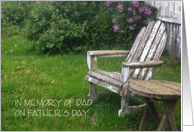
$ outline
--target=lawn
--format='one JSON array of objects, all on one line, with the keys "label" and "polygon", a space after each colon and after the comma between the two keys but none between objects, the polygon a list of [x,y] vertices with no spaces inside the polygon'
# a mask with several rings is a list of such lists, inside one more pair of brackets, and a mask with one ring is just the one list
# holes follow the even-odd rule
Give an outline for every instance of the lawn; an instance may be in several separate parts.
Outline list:
[{"label": "lawn", "polygon": [[[35,55],[31,53],[31,49],[32,43],[19,35],[1,38],[1,130],[14,131],[14,130],[25,131],[70,131],[68,130],[97,131],[105,130],[112,131],[136,131],[138,129],[143,111],[134,115],[129,115],[124,118],[118,118],[117,113],[120,108],[120,97],[114,93],[110,93],[107,97],[101,99],[97,102],[90,104],[85,103],[86,97],[89,91],[88,89],[89,85],[84,79],[84,78],[88,71],[86,60],[86,54],[70,54],[50,56],[46,55]],[[160,59],[164,61],[164,65],[156,69],[152,79],[164,80],[177,82],[181,83],[181,66],[171,61],[169,57],[163,55]],[[122,57],[123,58],[100,58],[98,61],[98,67],[103,70],[114,71],[121,71],[121,63],[126,59]],[[175,109],[175,116],[178,127],[181,131],[181,99],[179,99]],[[156,128],[151,119],[146,128],[146,130],[155,130]],[[164,110],[161,102],[157,102],[157,109],[160,109],[160,114],[162,114]],[[99,87],[98,91],[107,91]],[[37,100],[39,104],[42,99],[42,105],[38,105]]]}]

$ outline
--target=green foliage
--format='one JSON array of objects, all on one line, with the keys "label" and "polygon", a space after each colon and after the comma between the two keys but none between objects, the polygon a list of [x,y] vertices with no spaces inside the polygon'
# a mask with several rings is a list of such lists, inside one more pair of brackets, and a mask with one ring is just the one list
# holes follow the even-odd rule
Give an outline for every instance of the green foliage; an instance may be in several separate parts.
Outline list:
[{"label": "green foliage", "polygon": [[2,1],[1,4],[1,22],[2,24],[0,25],[5,26],[16,25],[20,25],[24,24],[25,20],[28,18],[29,14],[30,11],[34,2],[26,1]]},{"label": "green foliage", "polygon": [[[148,16],[141,15],[141,21],[134,21],[133,26],[136,28],[133,31],[129,30],[129,26],[126,20],[128,18],[135,17],[126,10],[129,6],[132,6],[132,1],[116,2],[118,4],[110,5],[109,6],[103,1],[39,1],[34,2],[2,2],[2,25],[6,25],[17,24],[25,28],[25,32],[24,33],[28,40],[34,41],[34,49],[37,54],[42,54],[49,53],[47,54],[76,53],[85,52],[89,50],[116,49],[130,49],[137,34],[142,27],[146,25],[146,23]],[[113,26],[114,24],[112,21],[113,18],[118,18],[119,25],[125,32],[114,32]],[[118,12],[117,6],[122,4],[125,9],[122,13]],[[155,16],[155,10],[150,15],[151,20],[154,20]],[[140,3],[139,7],[145,5],[144,1]],[[114,8],[113,12],[110,12],[110,8]],[[133,9],[138,12],[138,7]]]},{"label": "green foliage", "polygon": [[[111,28],[107,23],[109,19],[106,18],[107,7],[106,7],[104,2],[89,2],[91,1],[85,2],[70,2],[66,1],[60,2],[56,2],[35,2],[34,8],[31,12],[31,16],[27,24],[27,32],[26,34],[28,39],[35,41],[35,48],[38,53],[64,53],[74,52],[87,51],[89,46],[92,49],[102,47],[106,43],[106,39],[111,32]],[[111,38],[107,40],[111,41]]]}]

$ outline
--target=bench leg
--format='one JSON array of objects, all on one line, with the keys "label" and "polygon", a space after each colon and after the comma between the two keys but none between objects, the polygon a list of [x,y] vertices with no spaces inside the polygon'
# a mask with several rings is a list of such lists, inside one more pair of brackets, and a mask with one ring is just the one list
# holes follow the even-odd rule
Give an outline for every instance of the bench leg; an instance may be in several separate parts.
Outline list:
[{"label": "bench leg", "polygon": [[122,94],[121,99],[121,108],[118,112],[118,116],[120,117],[124,117],[125,115],[130,113],[129,108],[128,110],[129,102],[129,93],[128,84],[124,84],[123,86],[123,90],[121,96]]},{"label": "bench leg", "polygon": [[173,113],[177,100],[164,100],[163,103],[164,103],[165,113],[167,117],[167,120],[170,125],[172,131],[178,131],[176,121],[174,116]]},{"label": "bench leg", "polygon": [[93,101],[97,101],[98,97],[97,90],[97,86],[95,84],[91,83],[89,83],[89,94],[87,95],[87,99],[91,99]]},{"label": "bench leg", "polygon": [[93,101],[93,102],[97,101],[99,97],[104,97],[108,95],[110,93],[105,92],[97,93],[97,85],[96,85],[92,83],[90,83],[89,86],[89,94],[87,96],[88,101],[89,99]]}]

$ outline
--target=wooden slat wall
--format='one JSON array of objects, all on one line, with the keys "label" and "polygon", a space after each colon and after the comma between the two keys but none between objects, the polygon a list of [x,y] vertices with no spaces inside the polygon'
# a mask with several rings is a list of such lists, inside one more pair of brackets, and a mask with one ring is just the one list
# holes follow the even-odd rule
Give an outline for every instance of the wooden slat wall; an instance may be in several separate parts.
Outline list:
[{"label": "wooden slat wall", "polygon": [[163,21],[165,24],[167,28],[168,39],[167,42],[166,47],[168,52],[172,57],[176,59],[181,60],[181,8],[182,2],[180,1],[145,1],[145,3],[146,3],[157,8],[157,14],[156,18]]},{"label": "wooden slat wall", "polygon": [[157,19],[159,19],[163,21],[168,22],[174,23],[181,24],[181,1],[145,1],[145,3],[146,3],[157,8],[158,9],[157,14]]}]

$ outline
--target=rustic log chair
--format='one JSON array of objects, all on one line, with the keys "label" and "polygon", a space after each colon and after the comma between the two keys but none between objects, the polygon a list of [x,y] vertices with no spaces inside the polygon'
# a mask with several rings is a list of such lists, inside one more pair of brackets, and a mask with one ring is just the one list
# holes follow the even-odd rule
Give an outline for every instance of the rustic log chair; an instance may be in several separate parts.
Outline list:
[{"label": "rustic log chair", "polygon": [[[89,70],[88,75],[86,75],[85,80],[89,82],[89,93],[87,98],[96,101],[100,95],[105,95],[105,93],[97,93],[97,85],[98,85],[120,95],[121,97],[121,108],[118,112],[118,116],[124,116],[127,114],[132,113],[137,110],[143,108],[146,104],[139,105],[138,107],[133,106],[129,106],[129,97],[134,96],[130,91],[129,85],[130,81],[136,79],[143,80],[147,80],[151,79],[153,73],[156,66],[161,66],[163,62],[159,60],[165,46],[167,39],[167,34],[165,30],[166,28],[164,23],[158,20],[157,21],[153,21],[148,24],[147,28],[145,27],[142,28],[136,38],[130,51],[124,50],[113,50],[91,51],[87,51],[87,63]],[[123,56],[127,56],[126,62],[122,62],[122,69],[121,73],[115,72],[108,72],[97,69],[97,58],[102,57],[121,57]]]}]

